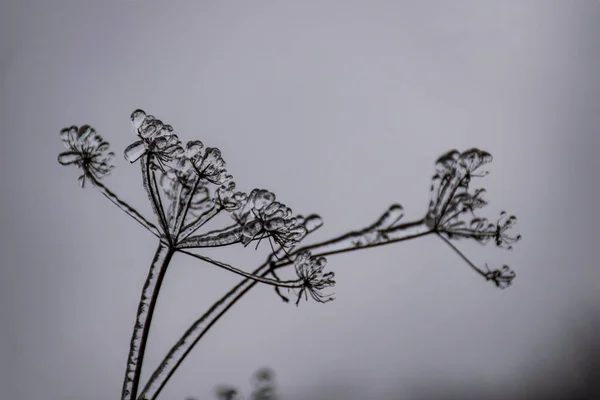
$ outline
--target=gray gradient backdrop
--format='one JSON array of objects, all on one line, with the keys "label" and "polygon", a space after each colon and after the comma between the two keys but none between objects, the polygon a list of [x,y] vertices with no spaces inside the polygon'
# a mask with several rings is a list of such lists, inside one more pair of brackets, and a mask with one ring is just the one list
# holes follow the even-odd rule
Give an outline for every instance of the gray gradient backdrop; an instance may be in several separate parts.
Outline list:
[{"label": "gray gradient backdrop", "polygon": [[[433,237],[330,258],[329,265],[338,274],[335,303],[284,305],[269,287],[257,287],[206,336],[164,390],[162,399],[211,398],[216,384],[229,383],[248,389],[250,375],[263,365],[274,368],[286,399],[368,398],[419,399],[466,391],[493,399],[524,398],[534,393],[557,393],[584,385],[590,370],[583,367],[598,328],[599,275],[598,216],[600,92],[600,2],[589,0],[495,1],[159,2],[4,2],[0,8],[1,160],[0,399],[99,400],[118,399],[136,304],[157,241],[92,189],[78,189],[75,169],[58,166],[56,156],[63,149],[57,134],[65,125],[90,123],[113,145],[117,168],[105,183],[150,217],[137,166],[128,165],[121,152],[134,139],[128,115],[139,107],[173,125],[182,140],[198,139],[221,149],[240,189],[268,188],[299,214],[320,213],[326,224],[312,239],[320,240],[371,223],[391,202],[403,203],[408,220],[424,215],[434,160],[444,151],[478,146],[494,154],[490,175],[480,184],[488,189],[490,218],[504,208],[518,215],[523,240],[512,253],[468,243],[459,244],[477,263],[509,264],[518,272],[514,287],[502,292],[476,275],[442,242]],[[187,325],[239,279],[210,266],[176,255],[159,300],[146,361],[153,367]],[[260,252],[237,249],[220,258],[250,270],[265,256],[266,245]]]}]

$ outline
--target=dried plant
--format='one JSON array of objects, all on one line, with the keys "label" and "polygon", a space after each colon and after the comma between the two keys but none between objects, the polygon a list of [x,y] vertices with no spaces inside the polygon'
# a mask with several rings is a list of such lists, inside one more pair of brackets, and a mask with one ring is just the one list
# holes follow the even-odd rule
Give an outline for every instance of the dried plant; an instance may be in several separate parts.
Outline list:
[{"label": "dried plant", "polygon": [[[401,223],[404,213],[403,206],[393,203],[373,225],[322,242],[300,246],[306,237],[323,224],[318,215],[297,216],[271,192],[263,189],[254,189],[248,194],[238,191],[219,149],[204,146],[200,141],[191,141],[184,145],[170,126],[141,110],[135,110],[130,117],[138,139],[124,150],[125,158],[132,163],[139,162],[143,184],[156,219],[155,225],[105,186],[101,181],[113,168],[108,144],[89,126],[72,126],[61,131],[60,137],[68,150],[57,157],[61,165],[76,165],[83,173],[79,178],[82,187],[88,181],[117,206],[158,238],[158,245],[142,291],[130,344],[122,392],[122,400],[155,399],[186,356],[218,319],[257,283],[273,286],[280,299],[289,302],[282,289],[295,292],[297,306],[303,298],[325,303],[334,299],[328,291],[335,284],[333,271],[326,272],[326,256],[399,242],[433,234],[442,239],[471,267],[484,278],[501,288],[510,286],[516,274],[506,265],[498,269],[476,266],[453,244],[453,240],[472,239],[483,244],[494,242],[498,247],[510,249],[520,236],[511,236],[510,231],[517,219],[503,212],[495,224],[475,214],[488,203],[483,197],[485,190],[471,188],[472,179],[487,175],[481,168],[493,160],[490,154],[477,148],[461,152],[454,150],[438,158],[431,188],[431,200],[425,217],[419,220]],[[144,385],[140,380],[148,336],[157,299],[165,273],[175,252],[179,252],[242,276],[243,280],[214,303],[177,341]],[[250,272],[208,257],[200,252],[203,248],[254,244],[255,249],[263,242],[269,242],[270,254],[262,265]],[[231,216],[232,224],[217,230],[202,232],[204,225],[219,214]],[[291,280],[280,280],[277,270],[293,265],[298,278]],[[222,398],[236,398],[236,392],[229,390],[218,395]],[[255,399],[272,398],[256,394]]]}]

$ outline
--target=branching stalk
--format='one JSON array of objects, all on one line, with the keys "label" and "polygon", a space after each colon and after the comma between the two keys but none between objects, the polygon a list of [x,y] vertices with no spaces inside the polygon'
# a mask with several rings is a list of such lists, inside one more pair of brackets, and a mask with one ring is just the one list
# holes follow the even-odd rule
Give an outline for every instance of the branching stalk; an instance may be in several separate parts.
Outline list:
[{"label": "branching stalk", "polygon": [[486,278],[487,280],[488,276],[488,275],[474,264],[449,240],[439,233],[437,233],[438,238],[439,237],[458,254],[470,267],[482,276]]},{"label": "branching stalk", "polygon": [[303,284],[303,280],[291,280],[283,281],[276,279],[271,279],[261,276],[246,272],[229,265],[202,255],[196,254],[188,251],[182,250],[178,250],[181,252],[219,267],[244,277],[258,282],[277,287],[290,288],[300,288]]},{"label": "branching stalk", "polygon": [[165,220],[162,211],[159,206],[158,202],[155,196],[155,187],[151,178],[149,164],[150,155],[146,154],[140,160],[140,164],[142,172],[143,185],[146,190],[150,203],[155,214],[159,221],[164,233],[167,237],[171,236],[169,234],[168,225]]},{"label": "branching stalk", "polygon": [[139,212],[122,200],[113,192],[109,189],[92,175],[89,175],[88,177],[94,185],[102,194],[119,208],[157,237],[160,238],[161,234],[157,227],[142,216]]},{"label": "branching stalk", "polygon": [[214,217],[221,211],[221,207],[215,207],[209,210],[208,210],[198,217],[196,220],[184,227],[179,239],[180,240],[186,239],[190,235],[200,228],[206,223]]},{"label": "branching stalk", "polygon": [[173,254],[174,250],[164,243],[160,242],[150,267],[146,281],[144,285],[138,308],[136,320],[133,331],[131,340],[122,392],[122,400],[131,400],[136,399],[139,383],[146,345],[155,306],[162,282]]}]

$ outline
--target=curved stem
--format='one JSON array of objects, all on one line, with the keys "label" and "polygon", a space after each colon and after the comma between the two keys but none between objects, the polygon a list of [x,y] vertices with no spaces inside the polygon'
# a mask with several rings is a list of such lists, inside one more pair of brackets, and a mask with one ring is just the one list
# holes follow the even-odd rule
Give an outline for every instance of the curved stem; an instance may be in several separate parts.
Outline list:
[{"label": "curved stem", "polygon": [[272,286],[288,288],[301,288],[303,285],[303,281],[299,279],[295,280],[291,280],[285,281],[271,279],[249,273],[229,265],[202,255],[197,254],[183,250],[178,250],[183,253],[199,259],[212,264],[229,271],[249,279]]},{"label": "curved stem", "polygon": [[488,275],[483,271],[473,264],[459,249],[451,243],[451,241],[446,238],[441,234],[437,232],[436,233],[438,237],[439,237],[447,244],[473,269],[482,276],[486,278],[487,280],[488,276]]},{"label": "curved stem", "polygon": [[142,172],[143,184],[144,188],[145,188],[153,210],[159,221],[164,233],[170,241],[170,236],[169,232],[168,227],[164,219],[164,215],[160,209],[156,198],[155,197],[155,186],[153,186],[153,181],[151,178],[149,164],[150,159],[150,155],[146,153],[140,160],[140,164]]},{"label": "curved stem", "polygon": [[160,238],[160,232],[157,227],[144,218],[139,212],[122,200],[114,193],[103,184],[90,174],[89,178],[97,189],[108,199],[119,208],[127,214],[153,234],[159,238]]},{"label": "curved stem", "polygon": [[[224,314],[258,282],[248,279],[244,279],[220,299],[206,312],[196,321],[195,321],[168,353],[159,366],[154,372],[138,398],[138,400],[155,400],[181,363],[199,341],[218,320]],[[258,268],[255,272],[258,273],[262,269]]]},{"label": "curved stem", "polygon": [[[370,230],[369,228],[359,231],[351,232],[333,239],[296,249],[290,255],[295,255],[306,251],[310,251],[313,257],[317,257],[331,255],[389,244],[428,235],[434,232],[424,222],[423,220],[413,222],[400,224],[389,229],[381,230]],[[293,263],[291,257],[273,263],[276,269]]]},{"label": "curved stem", "polygon": [[138,307],[136,320],[133,331],[131,340],[122,392],[122,400],[131,400],[136,399],[144,356],[146,344],[157,299],[163,279],[173,254],[174,250],[164,243],[160,242],[149,270]]}]

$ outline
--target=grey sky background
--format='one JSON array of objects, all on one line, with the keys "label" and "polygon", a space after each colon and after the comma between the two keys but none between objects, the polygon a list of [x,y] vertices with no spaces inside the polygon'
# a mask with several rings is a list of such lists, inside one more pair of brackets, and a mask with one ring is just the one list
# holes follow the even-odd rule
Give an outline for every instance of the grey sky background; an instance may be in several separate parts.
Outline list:
[{"label": "grey sky background", "polygon": [[[503,208],[520,217],[516,230],[524,236],[513,253],[469,243],[457,243],[477,264],[510,265],[518,273],[514,286],[502,292],[473,273],[444,243],[432,237],[329,258],[329,267],[337,273],[336,301],[328,304],[283,304],[269,287],[257,287],[235,306],[197,346],[162,393],[162,399],[212,398],[217,383],[247,388],[250,375],[263,365],[275,369],[284,398],[390,398],[419,399],[436,390],[469,389],[493,399],[520,398],[580,386],[586,377],[581,358],[590,350],[599,315],[598,178],[600,79],[600,4],[596,1],[504,1],[156,2],[8,2],[0,6],[1,180],[0,379],[1,399],[98,400],[118,398],[137,302],[157,241],[91,188],[77,188],[77,170],[59,166],[55,159],[63,147],[57,135],[63,126],[90,124],[112,145],[117,169],[104,181],[119,195],[151,217],[137,166],[124,161],[121,151],[135,139],[128,117],[138,107],[173,125],[182,140],[196,139],[220,148],[240,189],[267,188],[299,214],[320,213],[326,224],[307,241],[320,240],[370,224],[392,203],[402,203],[408,220],[424,216],[435,159],[450,149],[482,148],[494,154],[489,176],[477,183],[488,190],[486,216],[494,219]],[[168,273],[157,307],[146,359],[145,378],[188,325],[239,279],[234,275],[177,255]],[[265,245],[260,251],[237,248],[210,254],[251,271],[268,253]]]}]

